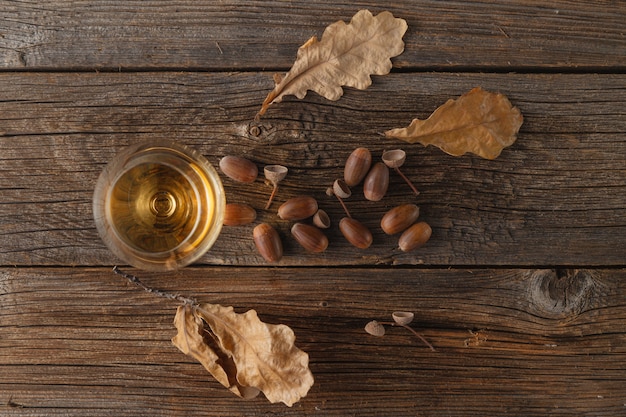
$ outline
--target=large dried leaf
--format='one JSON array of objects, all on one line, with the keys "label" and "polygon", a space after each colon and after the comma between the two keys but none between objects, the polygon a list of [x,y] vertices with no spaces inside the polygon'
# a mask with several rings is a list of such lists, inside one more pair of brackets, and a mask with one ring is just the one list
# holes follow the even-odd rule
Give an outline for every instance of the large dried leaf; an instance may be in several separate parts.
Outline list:
[{"label": "large dried leaf", "polygon": [[342,85],[363,90],[372,84],[370,75],[385,75],[392,69],[391,58],[400,54],[404,48],[403,36],[407,29],[406,20],[395,18],[388,12],[383,12],[374,17],[368,10],[361,10],[354,16],[349,24],[339,21],[328,26],[324,32],[320,41],[314,36],[298,49],[297,58],[289,72],[283,77],[275,76],[275,87],[266,98],[257,116],[263,115],[271,104],[282,101],[284,96],[294,95],[301,100],[309,89],[330,100],[338,100],[343,93]]},{"label": "large dried leaf", "polygon": [[392,129],[384,133],[386,137],[401,139],[409,143],[419,142],[425,146],[433,145],[454,156],[460,156],[467,152],[473,153],[487,159],[495,159],[501,152],[503,148],[511,145],[516,141],[516,136],[523,121],[522,115],[518,109],[512,106],[506,96],[485,91],[478,87],[473,89],[456,100],[449,100],[433,112],[429,118],[425,120],[414,119],[407,128]]},{"label": "large dried leaf", "polygon": [[292,330],[284,325],[272,325],[261,322],[255,311],[250,310],[243,314],[236,314],[232,307],[224,307],[219,305],[204,304],[179,306],[174,322],[179,332],[171,341],[183,352],[190,355],[200,362],[219,382],[241,397],[250,399],[262,391],[270,402],[283,402],[290,407],[306,395],[313,384],[313,377],[308,367],[308,355],[294,345],[295,336]]}]

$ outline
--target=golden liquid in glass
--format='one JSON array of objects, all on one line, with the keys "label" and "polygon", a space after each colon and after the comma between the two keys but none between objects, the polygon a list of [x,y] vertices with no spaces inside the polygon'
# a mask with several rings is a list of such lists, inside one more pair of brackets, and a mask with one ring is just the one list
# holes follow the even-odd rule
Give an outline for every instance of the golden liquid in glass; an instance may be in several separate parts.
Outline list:
[{"label": "golden liquid in glass", "polygon": [[218,175],[202,156],[178,145],[169,144],[129,149],[114,160],[101,175],[94,197],[94,214],[101,236],[114,253],[134,266],[151,270],[169,270],[186,265],[197,259],[209,249],[219,234],[223,219],[224,194]]}]

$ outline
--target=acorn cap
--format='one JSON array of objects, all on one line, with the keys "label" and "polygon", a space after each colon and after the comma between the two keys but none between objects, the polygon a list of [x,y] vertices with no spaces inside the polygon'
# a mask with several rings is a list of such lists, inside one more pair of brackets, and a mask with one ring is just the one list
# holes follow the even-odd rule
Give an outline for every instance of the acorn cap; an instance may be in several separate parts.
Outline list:
[{"label": "acorn cap", "polygon": [[344,180],[338,179],[337,178],[333,184],[333,191],[335,195],[341,198],[349,198],[351,195],[351,191],[349,187]]},{"label": "acorn cap", "polygon": [[269,165],[264,167],[264,172],[265,178],[273,184],[275,184],[283,180],[286,176],[288,172],[288,168],[284,166],[280,165]]},{"label": "acorn cap", "polygon": [[394,149],[396,150],[391,150],[383,152],[382,157],[383,162],[389,167],[394,169],[401,167],[404,163],[406,159],[406,152],[401,149]]},{"label": "acorn cap", "polygon": [[365,331],[371,335],[379,337],[382,337],[385,333],[385,329],[383,325],[378,322],[374,320],[367,323],[365,327]]},{"label": "acorn cap", "polygon": [[313,224],[322,229],[326,229],[329,228],[331,223],[329,215],[323,210],[322,209],[318,209],[313,218]]},{"label": "acorn cap", "polygon": [[414,317],[414,313],[410,312],[402,311],[392,312],[392,317],[395,323],[399,325],[407,325],[413,321]]}]

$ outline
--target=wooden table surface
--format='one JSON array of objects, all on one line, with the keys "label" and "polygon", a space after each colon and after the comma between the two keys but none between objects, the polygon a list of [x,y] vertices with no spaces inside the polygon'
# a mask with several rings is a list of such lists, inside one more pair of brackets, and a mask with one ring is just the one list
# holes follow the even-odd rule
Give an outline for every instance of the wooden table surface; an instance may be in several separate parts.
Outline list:
[{"label": "wooden table surface", "polygon": [[[626,3],[622,1],[415,1],[339,3],[332,1],[0,1],[0,414],[4,416],[503,416],[625,416],[626,406]],[[269,267],[256,252],[251,236],[253,225],[224,229],[213,249],[196,264],[174,273],[149,273],[126,267],[151,286],[244,311],[255,308],[265,322],[286,324],[295,331],[297,345],[309,354],[315,383],[306,397],[292,407],[268,403],[262,395],[248,402],[234,396],[171,344],[176,303],[147,294],[111,272],[117,260],[98,237],[91,211],[94,183],[107,162],[128,144],[154,138],[171,138],[199,150],[215,165],[225,154],[245,155],[259,165],[283,164],[291,168],[277,201],[304,194],[315,196],[335,222],[328,232],[330,247],[322,254],[308,254],[289,237],[289,223],[262,209],[270,188],[261,180],[241,186],[223,177],[229,202],[247,202],[259,209],[259,219],[276,225],[285,243],[285,257]],[[292,97],[273,107],[257,124],[252,120],[273,84],[272,73],[288,71],[301,44],[336,20],[347,20],[364,7],[376,14],[386,9],[408,22],[404,53],[394,59],[391,75],[375,77],[368,91],[349,90],[335,103],[310,93],[302,101]],[[476,86],[505,94],[525,117],[516,143],[491,162],[471,155],[454,158],[435,148],[384,139],[379,133],[429,115],[436,107]],[[343,209],[324,191],[341,172],[347,155],[357,146],[367,146],[377,158],[384,149],[403,146],[408,155],[405,172],[422,192],[413,198],[400,178],[392,175],[389,193],[381,203],[367,202],[358,192],[348,202],[353,214],[372,229],[375,243],[365,251],[350,246],[336,228]],[[415,202],[434,231],[426,247],[406,254],[397,250],[397,236],[386,236],[377,225],[384,211],[404,202]],[[369,320],[387,320],[396,309],[415,312],[414,327],[437,348],[433,353],[404,329],[391,328],[383,339],[370,336],[362,329]]]}]

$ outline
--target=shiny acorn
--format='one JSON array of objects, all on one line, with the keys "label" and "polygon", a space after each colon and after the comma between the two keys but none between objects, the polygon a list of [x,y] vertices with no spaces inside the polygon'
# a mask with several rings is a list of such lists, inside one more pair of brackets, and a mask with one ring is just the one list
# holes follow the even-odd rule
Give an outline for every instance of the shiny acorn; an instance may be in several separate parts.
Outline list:
[{"label": "shiny acorn", "polygon": [[373,243],[373,235],[365,225],[354,218],[344,217],[340,221],[339,228],[345,239],[354,246],[361,249],[366,249]]},{"label": "shiny acorn", "polygon": [[386,194],[389,184],[389,169],[383,162],[377,162],[371,169],[365,178],[363,185],[364,195],[367,200],[374,201],[380,201]]},{"label": "shiny acorn", "polygon": [[418,248],[422,246],[430,239],[432,232],[431,227],[425,222],[420,222],[414,224],[403,232],[399,239],[399,247],[404,253]]},{"label": "shiny acorn", "polygon": [[248,204],[236,203],[228,203],[225,207],[224,217],[223,224],[227,226],[238,226],[245,225],[251,223],[256,219],[257,215],[256,210]]},{"label": "shiny acorn", "polygon": [[351,153],[346,161],[344,169],[344,180],[347,185],[351,187],[356,185],[364,179],[370,169],[372,161],[371,152],[366,148],[360,147],[357,148]]},{"label": "shiny acorn", "polygon": [[318,210],[318,203],[313,197],[305,196],[291,198],[284,202],[278,209],[278,215],[281,219],[286,220],[299,221],[313,216]]},{"label": "shiny acorn", "polygon": [[309,252],[318,253],[325,251],[328,246],[329,242],[326,236],[318,227],[304,223],[295,223],[291,229],[291,234],[302,247]]},{"label": "shiny acorn", "polygon": [[402,204],[391,209],[384,214],[380,223],[381,228],[386,234],[391,235],[404,231],[416,221],[419,216],[419,207],[414,204]]},{"label": "shiny acorn", "polygon": [[282,242],[278,233],[272,226],[266,223],[261,223],[254,228],[253,233],[253,240],[258,251],[267,262],[272,263],[279,261],[282,257],[283,253],[283,249]]},{"label": "shiny acorn", "polygon": [[219,162],[219,167],[224,174],[235,181],[245,183],[250,183],[255,181],[258,175],[258,168],[255,163],[242,157],[236,156],[224,156]]}]

